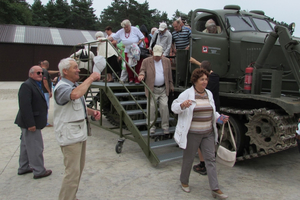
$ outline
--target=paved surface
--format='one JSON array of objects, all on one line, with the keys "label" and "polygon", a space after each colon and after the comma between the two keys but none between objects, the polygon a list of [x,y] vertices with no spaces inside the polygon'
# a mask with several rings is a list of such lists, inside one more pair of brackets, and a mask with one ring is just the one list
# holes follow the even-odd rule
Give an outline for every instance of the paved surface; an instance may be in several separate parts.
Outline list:
[{"label": "paved surface", "polygon": [[[204,200],[213,199],[210,192],[207,176],[201,176],[191,171],[190,183],[191,193],[184,193],[180,187],[179,177],[181,165],[181,160],[170,162],[153,167],[144,155],[136,143],[126,140],[121,154],[116,154],[114,150],[118,136],[93,125],[93,136],[88,138],[86,163],[77,197],[82,200],[131,199],[158,199],[162,200],[185,199],[199,199]],[[32,174],[28,174],[20,176],[17,175],[20,138],[20,129],[13,123],[18,109],[17,94],[21,82],[0,82],[0,144],[1,148],[0,161],[0,200],[38,200],[42,199],[49,200],[57,199],[60,188],[64,170],[61,151],[54,137],[53,128],[43,128],[45,167],[54,171],[52,175],[46,178],[35,180]],[[229,199],[240,200],[282,200],[300,200],[299,186],[300,182],[300,155],[296,147],[282,152],[258,158],[237,163],[234,167],[230,168],[217,164],[218,177],[221,190],[229,195]],[[52,124],[53,110],[53,99],[51,100],[49,120]]]}]

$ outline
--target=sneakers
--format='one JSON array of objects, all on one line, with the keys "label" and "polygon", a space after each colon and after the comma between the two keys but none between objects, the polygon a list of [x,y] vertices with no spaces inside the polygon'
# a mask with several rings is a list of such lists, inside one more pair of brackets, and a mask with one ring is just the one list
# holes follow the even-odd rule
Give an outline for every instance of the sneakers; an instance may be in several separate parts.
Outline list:
[{"label": "sneakers", "polygon": [[130,86],[131,85],[135,83],[133,81],[129,81]]},{"label": "sneakers", "polygon": [[181,187],[184,192],[190,193],[190,190],[189,185],[188,185],[181,183]]},{"label": "sneakers", "polygon": [[207,171],[205,165],[203,166],[202,167],[201,163],[198,164],[193,166],[193,170],[198,173],[202,175],[207,175]]},{"label": "sneakers", "polygon": [[49,124],[47,124],[46,127],[53,127],[53,125]]}]

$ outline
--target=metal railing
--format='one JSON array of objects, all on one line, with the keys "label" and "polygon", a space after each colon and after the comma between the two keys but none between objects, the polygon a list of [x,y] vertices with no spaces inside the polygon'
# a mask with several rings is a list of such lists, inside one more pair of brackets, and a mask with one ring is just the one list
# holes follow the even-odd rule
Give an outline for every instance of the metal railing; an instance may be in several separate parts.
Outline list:
[{"label": "metal railing", "polygon": [[[109,63],[107,61],[108,45],[112,45],[111,46],[126,65],[134,74],[135,76],[139,75],[135,72],[135,68],[130,66],[126,59],[122,57],[121,53],[117,50],[113,44],[107,39],[103,39],[100,41],[96,40],[94,41],[82,43],[77,45],[73,47],[74,52],[74,56],[76,52],[76,47],[79,46],[88,45],[88,58],[89,56],[88,65],[88,69],[90,69],[90,50],[91,45],[96,44],[100,42],[106,42],[106,66],[108,66],[111,70],[117,79],[123,86],[126,91],[142,112],[147,119],[147,123],[148,135],[147,139],[148,147],[148,153],[150,153],[150,131],[151,127],[153,127],[157,120],[158,114],[158,110],[156,102],[153,93],[143,80],[141,82],[148,91],[147,104],[147,113],[145,113],[143,109],[131,93],[127,86],[126,86],[124,82],[120,82],[120,78]],[[155,107],[155,116],[154,120],[152,124],[150,124],[150,101],[152,97]],[[120,135],[122,138],[122,119],[124,114],[121,111],[120,118]],[[105,67],[104,72],[104,76],[107,77],[107,67]],[[105,94],[107,91],[107,81],[105,78]],[[80,74],[84,76],[89,76],[89,70],[88,70],[88,74]],[[102,107],[100,102],[100,109],[102,112]],[[100,122],[100,126],[102,126],[102,119]],[[101,93],[100,91],[100,95],[101,97]]]}]

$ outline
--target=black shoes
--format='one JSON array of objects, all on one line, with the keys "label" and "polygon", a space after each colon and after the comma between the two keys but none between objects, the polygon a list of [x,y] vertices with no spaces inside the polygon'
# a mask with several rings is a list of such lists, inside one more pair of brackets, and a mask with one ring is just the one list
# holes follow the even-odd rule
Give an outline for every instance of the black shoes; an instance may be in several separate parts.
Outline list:
[{"label": "black shoes", "polygon": [[46,170],[46,172],[42,175],[34,175],[33,179],[34,177],[34,179],[38,179],[46,177],[52,174],[52,170]]},{"label": "black shoes", "polygon": [[201,163],[198,164],[193,166],[193,170],[198,173],[202,175],[207,175],[207,171],[205,165],[201,165]]},{"label": "black shoes", "polygon": [[31,169],[20,173],[19,171],[18,174],[19,175],[24,175],[28,173],[32,173],[34,171]]}]

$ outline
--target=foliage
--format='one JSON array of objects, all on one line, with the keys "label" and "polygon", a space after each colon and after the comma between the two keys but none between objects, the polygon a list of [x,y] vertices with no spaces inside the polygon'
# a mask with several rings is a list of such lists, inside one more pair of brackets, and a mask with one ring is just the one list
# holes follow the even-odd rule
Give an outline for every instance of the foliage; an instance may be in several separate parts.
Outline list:
[{"label": "foliage", "polygon": [[167,13],[163,12],[162,13],[156,9],[149,9],[149,3],[146,1],[140,5],[137,1],[133,0],[123,1],[125,0],[115,0],[110,6],[102,11],[100,17],[100,30],[104,30],[106,26],[111,26],[116,31],[121,28],[120,23],[125,19],[129,19],[133,26],[138,25],[140,26],[144,24],[147,28],[149,32],[152,27],[158,27],[159,23],[163,21],[170,24],[170,20],[167,17]]},{"label": "foliage", "polygon": [[32,13],[31,15],[30,5],[24,0],[1,0],[0,3],[0,24],[13,24],[28,25],[32,25]]},{"label": "foliage", "polygon": [[43,6],[41,1],[39,0],[34,0],[34,2],[31,7],[32,15],[32,22],[34,26],[49,26],[49,24],[46,17],[45,7]]},{"label": "foliage", "polygon": [[72,3],[71,8],[71,27],[78,29],[97,30],[97,20],[98,20],[95,14],[94,15],[95,10],[92,7],[92,0],[72,0],[71,3]]},{"label": "foliage", "polygon": [[91,30],[104,30],[106,26],[112,26],[114,31],[116,31],[121,28],[120,23],[125,19],[129,19],[133,25],[138,25],[140,26],[144,24],[150,33],[151,27],[158,27],[160,22],[166,22],[172,30],[172,22],[176,17],[185,16],[189,24],[192,14],[191,10],[188,15],[176,10],[172,20],[168,19],[167,13],[159,11],[156,9],[149,9],[149,4],[147,0],[143,3],[139,3],[135,0],[116,0],[112,1],[111,6],[109,6],[101,12],[99,18],[95,15],[95,11],[92,6],[93,4],[93,0],[71,0],[71,4],[69,5],[67,0],[49,0],[46,6],[42,4],[41,0],[35,0],[31,6],[24,0],[0,0],[0,24],[7,24],[30,25],[52,27]]}]

